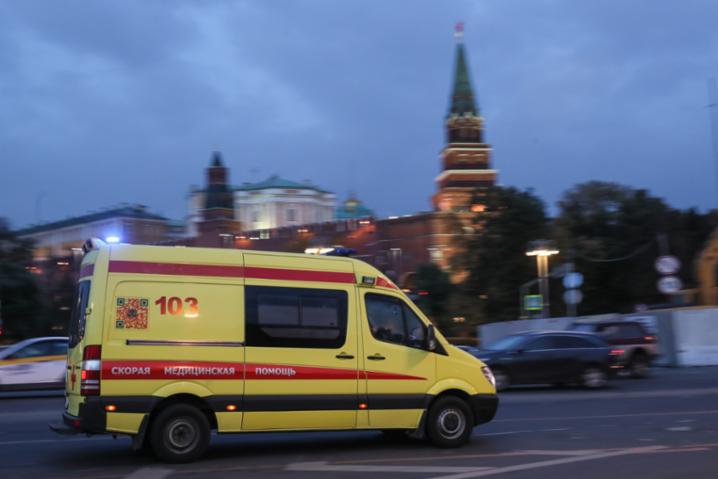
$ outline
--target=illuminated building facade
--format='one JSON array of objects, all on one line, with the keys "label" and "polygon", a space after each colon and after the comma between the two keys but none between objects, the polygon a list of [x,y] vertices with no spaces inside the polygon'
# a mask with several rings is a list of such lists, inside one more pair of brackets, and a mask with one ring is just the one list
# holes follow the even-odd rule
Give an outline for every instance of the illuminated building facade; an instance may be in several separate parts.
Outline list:
[{"label": "illuminated building facade", "polygon": [[[299,183],[274,175],[258,183],[245,183],[239,186],[229,186],[233,200],[235,218],[245,230],[268,230],[276,228],[331,221],[335,219],[334,213],[336,202],[336,195],[307,182]],[[207,194],[207,189],[192,188],[189,196],[188,227],[190,237],[198,234],[197,225],[201,219],[201,210]]]}]

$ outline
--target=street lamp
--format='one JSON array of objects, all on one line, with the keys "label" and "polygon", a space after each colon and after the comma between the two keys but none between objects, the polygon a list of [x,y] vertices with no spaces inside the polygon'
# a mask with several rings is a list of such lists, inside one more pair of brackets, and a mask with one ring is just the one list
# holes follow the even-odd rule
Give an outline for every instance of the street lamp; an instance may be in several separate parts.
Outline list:
[{"label": "street lamp", "polygon": [[551,242],[544,240],[538,240],[531,243],[528,251],[526,251],[526,256],[535,256],[537,261],[537,268],[539,287],[539,292],[542,298],[542,317],[549,317],[549,292],[548,269],[548,257],[560,253],[557,249],[553,248]]}]

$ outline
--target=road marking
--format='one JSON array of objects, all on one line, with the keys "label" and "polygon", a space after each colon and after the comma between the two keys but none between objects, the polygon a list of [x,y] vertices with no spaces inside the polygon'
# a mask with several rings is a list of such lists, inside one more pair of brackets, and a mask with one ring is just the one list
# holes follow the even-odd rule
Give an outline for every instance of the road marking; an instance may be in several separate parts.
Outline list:
[{"label": "road marking", "polygon": [[676,426],[674,427],[670,427],[666,428],[667,431],[676,432],[689,431],[693,430],[693,428],[689,426]]},{"label": "road marking", "polygon": [[566,431],[571,429],[569,428],[552,428],[548,429],[538,429],[530,430],[510,431],[490,433],[478,434],[479,437],[494,436],[508,435],[515,434],[534,433],[539,432],[545,432]]},{"label": "road marking", "polygon": [[412,466],[408,465],[404,466],[377,466],[362,464],[330,464],[326,461],[318,461],[316,462],[301,462],[288,464],[283,470],[288,471],[319,472],[351,472],[376,473],[380,472],[395,473],[450,473],[454,474],[461,473],[475,473],[494,469],[489,467],[472,467],[450,466]]},{"label": "road marking", "polygon": [[574,420],[589,419],[602,419],[621,418],[644,417],[669,416],[682,415],[713,415],[718,414],[718,410],[705,410],[703,411],[689,411],[667,412],[644,413],[626,414],[601,415],[585,416],[566,416],[544,417],[529,417],[521,418],[493,419],[493,423],[499,422],[546,421]]},{"label": "road marking", "polygon": [[548,456],[584,456],[596,454],[603,452],[602,450],[598,449],[588,449],[586,450],[529,450],[521,451],[524,455],[528,455],[530,456],[534,455],[539,456],[543,455]]},{"label": "road marking", "polygon": [[527,470],[531,470],[539,468],[578,462],[594,460],[625,455],[648,453],[655,452],[667,446],[650,446],[648,447],[631,448],[618,451],[604,452],[593,454],[541,461],[510,466],[495,468],[489,470],[450,475],[438,477],[434,479],[466,479]]},{"label": "road marking", "polygon": [[341,461],[337,461],[333,464],[352,464],[369,463],[392,462],[406,462],[427,461],[467,459],[474,459],[506,457],[537,456],[575,456],[592,454],[603,451],[592,449],[575,449],[573,450],[522,450],[497,453],[464,454],[456,455],[451,454],[427,456],[426,455],[418,456],[380,458],[362,459]]},{"label": "road marking", "polygon": [[124,476],[124,479],[163,479],[169,476],[169,475],[175,471],[169,469],[154,467],[145,467],[137,470],[128,475]]}]

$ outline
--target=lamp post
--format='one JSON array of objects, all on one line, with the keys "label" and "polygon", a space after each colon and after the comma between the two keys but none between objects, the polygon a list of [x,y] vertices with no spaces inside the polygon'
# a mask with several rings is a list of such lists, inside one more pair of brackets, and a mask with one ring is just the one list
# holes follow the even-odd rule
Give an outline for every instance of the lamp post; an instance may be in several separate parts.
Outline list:
[{"label": "lamp post", "polygon": [[539,286],[539,292],[542,298],[542,317],[549,317],[550,313],[549,302],[548,260],[549,256],[560,253],[557,249],[553,248],[550,242],[543,240],[538,240],[531,243],[529,250],[525,252],[527,256],[535,256],[537,263],[537,270]]}]

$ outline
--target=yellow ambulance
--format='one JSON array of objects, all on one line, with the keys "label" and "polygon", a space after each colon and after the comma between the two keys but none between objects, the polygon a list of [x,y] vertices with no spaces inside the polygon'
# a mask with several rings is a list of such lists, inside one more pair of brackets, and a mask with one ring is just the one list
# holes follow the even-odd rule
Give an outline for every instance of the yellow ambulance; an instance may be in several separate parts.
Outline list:
[{"label": "yellow ambulance", "polygon": [[406,296],[382,273],[362,261],[350,258],[221,249],[124,245],[109,245],[95,239],[87,241],[70,328],[63,421],[50,426],[58,433],[123,434],[133,436],[133,448],[149,446],[159,459],[171,462],[195,461],[208,447],[212,430],[223,433],[324,430],[404,430],[429,439],[439,447],[456,447],[468,441],[473,427],[493,419],[498,403],[492,371],[471,355],[450,345]]}]

